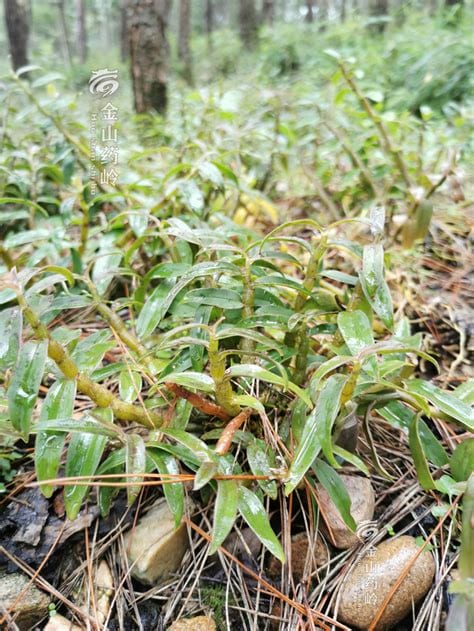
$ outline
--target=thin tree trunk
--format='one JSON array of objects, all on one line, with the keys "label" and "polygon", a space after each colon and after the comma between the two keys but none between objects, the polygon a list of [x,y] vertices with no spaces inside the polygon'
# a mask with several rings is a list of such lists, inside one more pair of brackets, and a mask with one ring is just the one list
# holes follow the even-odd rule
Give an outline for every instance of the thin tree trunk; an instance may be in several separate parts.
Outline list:
[{"label": "thin tree trunk", "polygon": [[256,9],[254,0],[239,0],[239,20],[240,36],[243,43],[250,49],[254,49],[258,41],[258,22]]},{"label": "thin tree trunk", "polygon": [[371,16],[379,20],[373,25],[373,30],[380,33],[384,32],[386,26],[386,22],[381,19],[388,16],[389,8],[389,0],[371,0],[371,5],[370,10]]},{"label": "thin tree trunk", "polygon": [[122,0],[120,8],[120,52],[121,60],[124,61],[128,58],[129,54],[129,42],[127,26],[127,15],[126,0]]},{"label": "thin tree trunk", "polygon": [[86,13],[85,0],[77,0],[76,9],[77,7],[77,49],[79,57],[81,63],[85,63],[87,59],[87,42],[86,19]]},{"label": "thin tree trunk", "polygon": [[263,0],[262,11],[262,22],[264,23],[273,24],[275,17],[275,0]]},{"label": "thin tree trunk", "polygon": [[305,21],[308,23],[313,23],[314,19],[313,6],[313,0],[306,0],[306,10]]},{"label": "thin tree trunk", "polygon": [[65,12],[64,0],[57,0],[57,4],[59,16],[60,32],[60,41],[63,55],[65,63],[70,67],[72,66],[72,56],[71,52],[70,43]]},{"label": "thin tree trunk", "polygon": [[345,22],[347,13],[347,5],[346,0],[341,0],[340,12],[340,16],[341,22]]},{"label": "thin tree trunk", "polygon": [[169,13],[171,6],[171,0],[127,0],[127,24],[130,47],[131,67],[135,109],[137,113],[145,113],[155,110],[161,113],[166,112],[167,100],[167,79],[169,63],[169,45],[167,39],[167,29]]},{"label": "thin tree trunk", "polygon": [[190,47],[190,0],[180,0],[179,11],[179,23],[178,46],[178,56],[183,66],[183,77],[188,84],[192,85],[193,81],[192,62]]},{"label": "thin tree trunk", "polygon": [[10,56],[11,55],[12,66],[15,71],[24,66],[28,65],[28,54],[27,50],[28,46],[29,27],[28,12],[28,3],[23,0],[4,0],[4,10],[6,29],[8,36]]},{"label": "thin tree trunk", "polygon": [[208,49],[212,50],[213,46],[212,35],[214,28],[214,11],[213,0],[206,0],[205,13],[205,22],[207,38],[208,45]]}]

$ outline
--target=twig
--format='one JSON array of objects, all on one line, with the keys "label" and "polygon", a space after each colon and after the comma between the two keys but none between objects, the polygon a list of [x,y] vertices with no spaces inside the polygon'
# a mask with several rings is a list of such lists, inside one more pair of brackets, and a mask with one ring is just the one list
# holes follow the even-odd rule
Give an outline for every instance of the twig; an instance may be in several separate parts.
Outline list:
[{"label": "twig", "polygon": [[222,435],[221,435],[215,448],[215,453],[219,455],[225,455],[229,449],[234,435],[243,423],[248,419],[251,414],[251,409],[246,409],[241,412],[233,419],[232,419],[224,429]]},{"label": "twig", "polygon": [[166,382],[165,387],[177,397],[187,400],[193,407],[210,416],[215,416],[225,421],[229,420],[231,418],[223,408],[202,396],[196,393],[192,393],[183,387],[173,383]]}]

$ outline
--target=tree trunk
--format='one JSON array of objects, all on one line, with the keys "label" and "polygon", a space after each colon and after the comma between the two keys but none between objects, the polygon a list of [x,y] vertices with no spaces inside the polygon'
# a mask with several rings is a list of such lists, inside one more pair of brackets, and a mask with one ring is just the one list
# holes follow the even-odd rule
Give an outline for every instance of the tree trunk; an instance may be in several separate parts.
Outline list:
[{"label": "tree trunk", "polygon": [[8,32],[9,48],[13,68],[15,71],[24,66],[28,65],[28,56],[27,51],[29,31],[28,10],[27,2],[20,0],[4,0],[4,11],[7,34]]},{"label": "tree trunk", "polygon": [[127,9],[127,19],[131,60],[131,71],[133,87],[135,109],[137,113],[145,113],[155,110],[161,113],[166,112],[167,100],[167,78],[169,62],[169,45],[166,37],[169,13],[171,5],[171,0],[128,0]]},{"label": "tree trunk", "polygon": [[124,61],[128,58],[129,54],[129,43],[127,25],[127,14],[126,1],[124,0],[120,8],[120,52],[121,60]]},{"label": "tree trunk", "polygon": [[371,0],[370,12],[372,17],[381,19],[378,22],[373,25],[373,28],[376,32],[383,33],[387,24],[381,18],[387,17],[389,10],[389,0]]},{"label": "tree trunk", "polygon": [[341,0],[340,12],[340,16],[341,22],[345,22],[347,13],[347,7],[346,0]]},{"label": "tree trunk", "polygon": [[188,84],[192,85],[193,81],[192,62],[190,47],[190,0],[180,0],[179,11],[179,24],[178,47],[178,55],[183,67],[183,77]]},{"label": "tree trunk", "polygon": [[275,17],[275,0],[263,0],[262,11],[262,22],[264,23],[273,24]]},{"label": "tree trunk", "polygon": [[239,0],[239,20],[240,36],[243,43],[250,49],[254,49],[258,41],[258,22],[256,9],[254,0]]},{"label": "tree trunk", "polygon": [[306,10],[305,21],[308,23],[313,23],[314,19],[313,6],[313,0],[306,0]]},{"label": "tree trunk", "polygon": [[214,11],[213,0],[206,0],[205,13],[205,22],[206,30],[208,45],[209,50],[212,50],[213,46],[212,38],[212,34],[214,27]]},{"label": "tree trunk", "polygon": [[79,57],[81,63],[85,63],[87,59],[87,42],[86,19],[86,13],[85,0],[77,0],[76,9],[77,7],[77,49]]},{"label": "tree trunk", "polygon": [[59,16],[60,34],[60,43],[64,60],[67,66],[72,67],[72,59],[69,36],[68,32],[67,23],[65,15],[65,9],[64,0],[57,0],[57,4]]}]

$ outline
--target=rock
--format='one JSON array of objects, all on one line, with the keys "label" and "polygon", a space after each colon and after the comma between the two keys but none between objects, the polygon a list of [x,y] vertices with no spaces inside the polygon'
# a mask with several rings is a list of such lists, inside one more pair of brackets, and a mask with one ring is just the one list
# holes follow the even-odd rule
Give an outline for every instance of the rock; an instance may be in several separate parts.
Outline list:
[{"label": "rock", "polygon": [[239,531],[232,532],[225,540],[223,544],[223,547],[235,556],[246,556],[257,557],[261,549],[262,545],[260,540],[250,528],[244,528]]},{"label": "rock", "polygon": [[50,619],[46,626],[44,627],[43,631],[82,631],[82,627],[80,627],[61,615],[55,613]]},{"label": "rock", "polygon": [[[414,538],[409,536],[403,536],[383,542],[359,560],[351,571],[342,587],[338,612],[338,620],[359,629],[367,629],[387,596],[409,562],[420,550]],[[377,631],[393,627],[410,612],[413,603],[417,603],[427,592],[432,584],[435,571],[435,564],[432,554],[428,551],[423,551],[416,559],[397,590],[392,597],[376,627]]]},{"label": "rock", "polygon": [[[307,534],[303,532],[293,536],[291,540],[291,563],[292,573],[295,581],[300,581],[305,575],[305,567],[306,569],[306,575],[312,572],[317,567],[324,565],[328,562],[329,557],[327,549],[321,537],[317,536],[313,551],[309,550],[309,543]],[[267,571],[269,576],[273,578],[279,577],[281,573],[281,562],[273,556]],[[308,559],[308,564],[306,567],[306,561],[309,554],[313,554],[312,559]]]},{"label": "rock", "polygon": [[48,613],[48,606],[50,602],[49,596],[38,589],[32,584],[23,592],[30,582],[29,578],[25,575],[19,572],[9,573],[2,572],[0,575],[0,612],[4,613],[8,611],[9,614],[21,631],[30,629],[42,618]]},{"label": "rock", "polygon": [[[323,530],[327,535],[330,542],[338,549],[347,549],[360,543],[359,537],[348,528],[335,505],[322,485],[318,484],[317,487],[318,501],[323,519]],[[351,513],[357,525],[363,522],[372,520],[374,512],[375,497],[373,488],[369,479],[364,477],[341,475],[340,477],[348,492],[351,502]]]},{"label": "rock", "polygon": [[110,608],[110,600],[113,593],[114,583],[113,578],[108,565],[106,561],[102,560],[99,564],[95,573],[94,582],[97,591],[96,600],[96,606],[98,622],[102,624],[104,623],[108,615]]},{"label": "rock", "polygon": [[169,627],[169,631],[216,631],[216,627],[215,623],[213,619],[207,616],[199,616],[192,618],[184,619],[180,619],[176,621]]},{"label": "rock", "polygon": [[144,584],[153,585],[165,580],[178,570],[184,555],[189,546],[189,541],[186,526],[182,523],[176,530],[173,516],[164,499],[154,504],[145,516],[141,517],[134,528],[127,532],[125,536],[125,545],[132,576]]}]

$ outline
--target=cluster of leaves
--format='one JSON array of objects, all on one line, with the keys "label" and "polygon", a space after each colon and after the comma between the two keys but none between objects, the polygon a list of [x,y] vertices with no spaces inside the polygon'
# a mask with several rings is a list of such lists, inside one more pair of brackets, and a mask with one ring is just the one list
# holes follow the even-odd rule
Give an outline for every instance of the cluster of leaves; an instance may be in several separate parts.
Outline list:
[{"label": "cluster of leaves", "polygon": [[[395,319],[384,267],[389,263],[384,252],[385,212],[373,202],[397,199],[417,211],[407,178],[423,184],[423,171],[411,154],[401,164],[397,144],[411,145],[407,132],[415,122],[407,115],[393,121],[358,89],[348,63],[338,58],[336,115],[347,127],[347,147],[327,131],[317,133],[306,95],[292,104],[274,97],[264,106],[245,103],[245,90],[189,96],[165,131],[159,119],[149,123],[144,144],[154,143],[152,149],[130,145],[124,182],[91,198],[87,177],[88,161],[85,126],[66,114],[75,99],[59,95],[51,77],[41,77],[29,88],[15,77],[5,143],[11,150],[2,167],[3,196],[0,304],[0,419],[17,440],[35,437],[34,466],[44,494],[51,497],[58,474],[70,479],[64,497],[68,517],[75,518],[88,492],[92,475],[102,480],[97,501],[106,515],[117,488],[105,484],[111,477],[126,487],[130,503],[138,496],[143,475],[156,474],[178,524],[184,509],[183,479],[191,473],[195,490],[215,494],[212,550],[221,545],[239,514],[280,560],[284,554],[264,507],[282,489],[289,495],[302,483],[319,481],[333,498],[347,524],[353,529],[349,498],[337,472],[346,461],[368,476],[370,466],[386,475],[374,449],[372,462],[364,462],[340,437],[356,417],[371,441],[371,425],[380,417],[407,434],[420,482],[426,489],[450,490],[451,478],[434,479],[432,471],[447,466],[450,457],[431,430],[428,418],[444,419],[472,432],[472,386],[449,393],[415,377],[416,356],[425,357],[419,335],[412,335],[407,319]],[[291,171],[296,190],[305,176],[300,157],[318,151],[314,174],[321,198],[332,186],[336,211],[333,223],[300,218],[277,226],[278,214],[270,198]],[[337,151],[356,160],[354,171],[344,180],[344,168],[330,173],[327,165],[338,161]],[[19,135],[23,120],[39,115],[40,124]],[[85,413],[78,411],[79,394],[91,402]],[[361,184],[363,165],[370,170],[371,181]],[[427,183],[419,201],[424,201],[433,184]],[[20,107],[17,90],[29,99]]]}]

